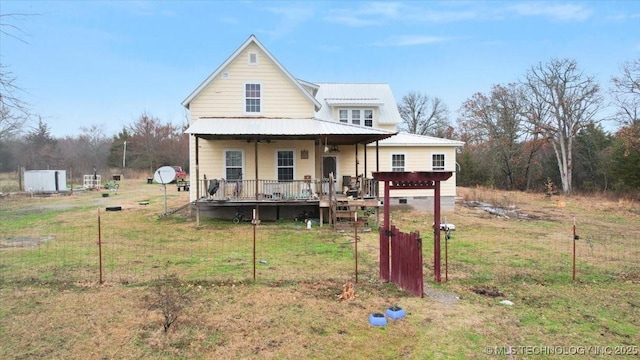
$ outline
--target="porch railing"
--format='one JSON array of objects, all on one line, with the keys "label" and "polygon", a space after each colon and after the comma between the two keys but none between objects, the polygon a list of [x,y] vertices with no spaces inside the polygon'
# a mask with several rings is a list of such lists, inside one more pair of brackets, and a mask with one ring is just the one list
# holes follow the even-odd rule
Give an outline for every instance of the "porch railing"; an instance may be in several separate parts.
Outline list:
[{"label": "porch railing", "polygon": [[[221,201],[225,200],[230,201],[270,200],[274,201],[283,200],[305,200],[318,199],[321,195],[326,195],[329,188],[328,183],[329,179],[297,180],[286,181],[268,180],[239,180],[235,181],[220,179],[205,179],[198,181],[199,193],[201,199],[214,200]],[[377,182],[372,179],[365,179],[361,184],[361,188],[358,192],[358,197],[377,197]]]},{"label": "porch railing", "polygon": [[220,179],[199,180],[200,197],[212,200],[306,200],[317,198],[320,191],[320,182],[317,180],[296,180],[288,181],[266,180],[239,180],[235,181]]}]

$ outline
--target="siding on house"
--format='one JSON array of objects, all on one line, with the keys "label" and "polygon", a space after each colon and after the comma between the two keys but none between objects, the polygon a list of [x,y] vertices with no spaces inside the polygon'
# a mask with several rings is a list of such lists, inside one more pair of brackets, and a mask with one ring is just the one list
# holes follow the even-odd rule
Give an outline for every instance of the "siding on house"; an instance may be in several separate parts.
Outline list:
[{"label": "siding on house", "polygon": [[[221,71],[217,78],[213,81],[194,98],[190,105],[192,121],[203,117],[244,117],[248,116],[265,117],[311,118],[314,113],[314,104],[307,99],[289,80],[261,49],[254,44],[249,44],[229,66]],[[246,83],[261,83],[261,113],[254,115],[247,115],[244,111],[244,87]],[[259,56],[257,65],[249,65],[248,60],[249,53],[255,53]]]},{"label": "siding on house", "polygon": [[[294,179],[303,179],[305,175],[309,175],[314,176],[315,162],[315,147],[313,141],[278,141],[270,143],[258,143],[258,150],[259,155],[258,164],[258,180],[269,180],[277,178],[276,161],[276,155],[278,150],[294,150]],[[211,142],[203,141],[199,141],[200,149],[200,176],[207,175],[208,179],[224,177],[225,171],[224,156],[225,150],[239,150],[243,152],[243,175],[244,179],[255,179],[255,161],[254,157],[255,149],[255,143],[248,143],[245,141],[235,141],[231,140],[225,141],[220,140]],[[301,159],[301,150],[307,150],[309,155],[307,159]]]},{"label": "siding on house", "polygon": [[[373,109],[373,128],[396,132],[396,126],[402,122],[393,94],[388,84],[358,84],[312,83],[293,78],[252,35],[247,41],[182,103],[190,110],[191,125],[197,122],[212,122],[221,128],[209,133],[219,135],[245,121],[261,122],[250,127],[252,131],[268,132],[274,139],[279,134],[298,134],[289,123],[285,126],[272,126],[270,122],[293,121],[307,131],[310,127],[302,121],[313,121],[339,127],[339,109]],[[358,160],[355,159],[355,145],[341,145],[336,153],[324,153],[324,144],[316,145],[313,140],[276,140],[258,143],[258,180],[277,180],[276,153],[279,149],[294,150],[294,179],[301,180],[308,174],[313,180],[322,178],[323,156],[336,156],[336,190],[342,190],[342,176],[356,176],[364,173],[364,145],[358,145]],[[391,138],[380,141],[379,154],[379,171],[391,171],[391,155],[396,153],[405,154],[405,171],[432,171],[432,154],[445,154],[445,171],[452,171],[454,176],[441,184],[442,197],[452,201],[456,194],[455,162],[456,150],[463,143],[449,140],[400,133]],[[237,140],[205,140],[201,138],[199,142],[199,179],[223,178],[225,173],[224,151],[228,149],[243,150],[243,172],[245,180],[255,179],[255,143]],[[260,114],[246,114],[244,90],[247,83],[261,84]],[[433,195],[433,190],[404,190],[391,192],[392,197],[421,199]],[[371,178],[376,168],[376,148],[373,142],[367,146],[367,177]],[[190,156],[191,168],[195,170],[195,136],[190,138]],[[249,64],[249,54],[257,54],[257,64]],[[302,159],[301,150],[308,151],[308,159]],[[194,201],[196,186],[191,186],[191,196]],[[328,134],[324,126],[317,133]],[[358,132],[365,129],[353,126]],[[309,120],[314,117],[325,121]],[[380,185],[380,197],[384,188]]]}]

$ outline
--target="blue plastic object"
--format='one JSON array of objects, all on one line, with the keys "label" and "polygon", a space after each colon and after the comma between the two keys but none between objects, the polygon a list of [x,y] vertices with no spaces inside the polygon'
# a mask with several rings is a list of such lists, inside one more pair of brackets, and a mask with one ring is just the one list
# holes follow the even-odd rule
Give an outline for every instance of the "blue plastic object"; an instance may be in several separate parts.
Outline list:
[{"label": "blue plastic object", "polygon": [[387,320],[383,313],[372,313],[369,317],[369,321],[371,325],[376,326],[384,326],[387,324]]},{"label": "blue plastic object", "polygon": [[406,316],[406,314],[405,310],[397,306],[393,306],[386,309],[385,314],[390,318],[396,320],[396,319],[400,319]]}]

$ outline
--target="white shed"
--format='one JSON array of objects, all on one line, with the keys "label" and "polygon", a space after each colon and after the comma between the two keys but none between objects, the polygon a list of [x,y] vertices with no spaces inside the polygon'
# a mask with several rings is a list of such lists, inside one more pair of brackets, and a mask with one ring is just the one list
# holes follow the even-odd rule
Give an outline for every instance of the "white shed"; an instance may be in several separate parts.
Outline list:
[{"label": "white shed", "polygon": [[58,192],[67,190],[66,177],[66,170],[29,170],[24,172],[24,191],[37,192]]}]

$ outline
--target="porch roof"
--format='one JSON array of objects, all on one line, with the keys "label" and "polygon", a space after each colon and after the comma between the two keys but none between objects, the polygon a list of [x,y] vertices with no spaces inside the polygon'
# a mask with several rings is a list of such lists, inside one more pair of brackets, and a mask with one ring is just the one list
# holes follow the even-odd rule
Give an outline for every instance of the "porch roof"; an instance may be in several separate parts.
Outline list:
[{"label": "porch roof", "polygon": [[234,118],[201,118],[192,123],[185,132],[194,136],[208,140],[275,140],[279,139],[286,140],[315,140],[317,144],[327,143],[333,145],[344,145],[360,143],[370,143],[394,136],[397,132],[353,125],[313,118],[246,118],[236,117]]}]

